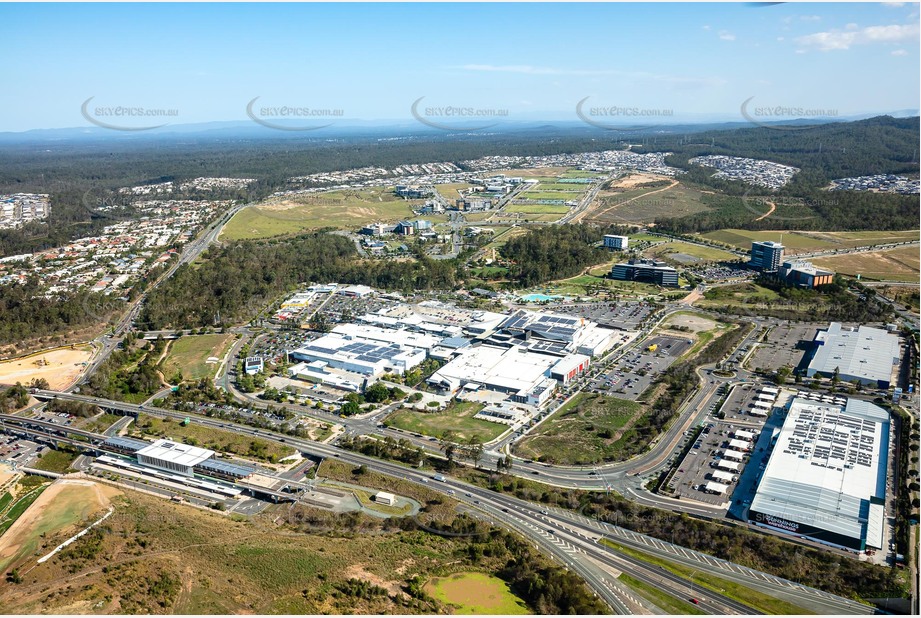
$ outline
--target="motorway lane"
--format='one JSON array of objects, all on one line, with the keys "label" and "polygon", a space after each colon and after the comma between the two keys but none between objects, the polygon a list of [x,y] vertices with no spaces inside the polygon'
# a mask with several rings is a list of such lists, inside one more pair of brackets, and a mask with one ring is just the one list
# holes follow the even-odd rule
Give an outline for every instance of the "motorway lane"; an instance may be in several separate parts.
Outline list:
[{"label": "motorway lane", "polygon": [[[393,463],[342,450],[328,445],[289,437],[267,431],[218,420],[166,410],[148,408],[134,405],[51,391],[36,391],[36,395],[46,398],[56,395],[63,399],[92,402],[116,409],[149,413],[179,418],[189,417],[193,422],[211,427],[229,429],[245,435],[257,436],[285,443],[315,456],[328,458],[333,457],[357,466],[362,465],[381,473],[426,485],[441,492],[455,491],[450,497],[469,503],[472,499],[474,508],[486,502],[498,509],[506,508],[518,514],[534,513],[534,507],[528,502],[509,496],[451,479],[444,483],[430,481],[428,474]],[[520,527],[509,518],[498,516],[502,524],[513,525],[528,538],[536,541],[552,555],[559,556],[559,549],[554,543],[532,537],[532,530],[526,526]],[[593,574],[586,568],[577,572],[587,578],[593,589],[607,601],[612,593],[597,573]],[[836,609],[824,613],[854,613],[851,602],[832,595],[826,595],[829,600],[818,599],[815,603],[824,603]],[[548,512],[541,521],[559,527],[579,525],[577,520]],[[615,553],[609,548],[598,546],[590,550],[583,547],[586,555],[594,559],[605,560],[605,555]],[[644,576],[637,568],[628,566],[622,570],[640,578]],[[584,528],[590,533],[594,533],[593,528]],[[841,607],[852,609],[846,612]],[[720,603],[727,603],[732,599]]]},{"label": "motorway lane", "polygon": [[93,342],[99,347],[99,351],[87,366],[82,375],[68,390],[72,390],[84,383],[118,346],[131,324],[138,318],[141,308],[149,292],[173,275],[180,266],[194,260],[215,241],[223,227],[236,213],[245,208],[249,204],[240,204],[227,211],[202,234],[184,247],[179,259],[162,274],[138,298],[123,316],[114,328],[112,333],[100,336]]}]

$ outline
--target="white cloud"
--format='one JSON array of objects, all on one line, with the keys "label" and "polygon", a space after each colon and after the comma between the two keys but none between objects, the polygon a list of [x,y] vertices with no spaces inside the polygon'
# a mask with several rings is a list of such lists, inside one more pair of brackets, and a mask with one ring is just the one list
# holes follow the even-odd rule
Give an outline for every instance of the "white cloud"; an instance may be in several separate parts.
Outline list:
[{"label": "white cloud", "polygon": [[905,56],[907,55],[907,51],[903,49],[899,49],[891,52],[891,55],[896,56]]},{"label": "white cloud", "polygon": [[856,28],[845,31],[838,30],[814,33],[809,35],[798,37],[795,42],[802,48],[814,48],[823,51],[848,50],[852,45],[879,43],[895,43],[918,38],[919,32],[918,24],[904,25],[872,26],[861,29]]},{"label": "white cloud", "polygon": [[701,27],[704,30],[708,31],[712,28],[708,25],[705,25]]},{"label": "white cloud", "polygon": [[804,16],[800,16],[800,20],[803,21],[819,21],[822,19],[821,16],[815,15],[802,15]]},{"label": "white cloud", "polygon": [[736,41],[736,35],[724,30],[719,32],[719,39],[727,41]]},{"label": "white cloud", "polygon": [[785,40],[785,37],[781,36],[782,37],[777,37],[776,41],[781,41],[781,42]]},{"label": "white cloud", "polygon": [[899,8],[904,6],[906,4],[903,2],[882,2],[881,4],[886,7],[895,8]]}]

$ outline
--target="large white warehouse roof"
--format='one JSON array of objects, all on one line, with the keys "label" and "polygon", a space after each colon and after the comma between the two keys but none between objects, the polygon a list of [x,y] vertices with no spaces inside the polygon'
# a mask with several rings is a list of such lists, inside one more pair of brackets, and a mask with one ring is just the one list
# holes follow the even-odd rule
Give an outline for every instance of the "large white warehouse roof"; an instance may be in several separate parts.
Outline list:
[{"label": "large white warehouse roof", "polygon": [[862,538],[876,543],[881,537],[882,520],[873,516],[885,499],[889,425],[889,417],[886,411],[866,401],[849,399],[846,407],[796,398],[791,402],[789,411],[750,508],[761,523],[803,534],[803,531],[834,544],[860,548]]}]

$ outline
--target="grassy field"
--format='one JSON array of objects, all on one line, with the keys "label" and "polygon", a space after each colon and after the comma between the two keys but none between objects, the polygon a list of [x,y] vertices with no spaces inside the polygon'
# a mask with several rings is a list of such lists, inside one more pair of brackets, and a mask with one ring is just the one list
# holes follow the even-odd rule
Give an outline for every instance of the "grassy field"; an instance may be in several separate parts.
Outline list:
[{"label": "grassy field", "polygon": [[6,511],[0,517],[0,536],[2,536],[41,494],[48,485],[43,485],[25,494],[18,497],[15,502],[9,505]]},{"label": "grassy field", "polygon": [[481,279],[500,278],[508,274],[508,268],[495,266],[487,266],[485,267],[471,268],[469,271],[473,276]]},{"label": "grassy field", "polygon": [[515,212],[537,214],[556,214],[563,215],[570,211],[570,207],[564,205],[542,204],[531,204],[515,202],[504,209],[508,212]]},{"label": "grassy field", "polygon": [[377,187],[364,189],[345,189],[313,194],[307,194],[285,199],[276,199],[240,211],[225,227],[220,238],[231,240],[262,238],[291,234],[324,227],[353,228],[377,221],[395,221],[413,216],[412,208],[425,200],[404,200],[394,195],[391,188]]},{"label": "grassy field", "polygon": [[672,260],[669,254],[679,253],[698,258],[702,262],[707,262],[726,261],[738,259],[738,256],[722,250],[679,241],[673,241],[671,242],[659,243],[647,249],[642,254],[646,256],[658,258],[670,261],[676,261],[680,263],[680,260]]},{"label": "grassy field", "polygon": [[453,204],[455,200],[460,199],[461,197],[460,191],[470,189],[473,185],[469,183],[450,183],[446,184],[438,184],[433,186],[439,194]]},{"label": "grassy field", "polygon": [[609,293],[616,294],[620,297],[644,297],[661,293],[663,289],[651,284],[613,280],[607,276],[610,272],[612,264],[599,265],[589,270],[589,274],[572,277],[568,279],[558,280],[547,286],[543,286],[533,291],[538,291],[567,296],[585,296],[591,294],[596,290],[602,289]]},{"label": "grassy field", "polygon": [[622,446],[620,432],[644,407],[634,402],[596,394],[580,393],[516,444],[514,453],[521,457],[565,465],[586,465],[617,458]]},{"label": "grassy field", "polygon": [[733,285],[709,288],[704,294],[704,298],[695,304],[703,307],[707,307],[731,304],[747,304],[771,302],[781,299],[779,294],[767,288],[751,283],[741,283]]},{"label": "grassy field", "polygon": [[745,250],[750,250],[752,241],[769,241],[782,242],[785,248],[785,253],[792,253],[814,251],[835,248],[835,244],[829,241],[795,232],[783,231],[754,231],[734,229],[726,229],[700,234],[703,238],[732,245]]},{"label": "grassy field", "polygon": [[577,199],[581,193],[568,192],[562,191],[549,191],[537,189],[538,190],[527,190],[518,195],[520,199],[542,200],[561,200],[568,201]]},{"label": "grassy field", "polygon": [[585,192],[590,185],[591,184],[554,182],[549,180],[540,182],[538,188],[540,190],[568,192],[578,196]]},{"label": "grassy field", "polygon": [[122,417],[122,416],[105,413],[97,417],[86,419],[85,423],[80,424],[78,428],[91,432],[102,433],[110,427]]},{"label": "grassy field", "polygon": [[443,578],[434,578],[425,585],[424,590],[440,601],[455,608],[454,614],[471,615],[481,614],[494,615],[517,615],[530,613],[522,600],[515,596],[504,581],[488,574],[476,572],[457,573]]},{"label": "grassy field", "polygon": [[[0,543],[0,572],[5,572],[7,567],[21,557],[31,554],[41,549],[45,538],[74,531],[72,527],[79,523],[88,521],[89,517],[109,505],[109,497],[119,492],[107,487],[105,492],[100,491],[95,483],[87,481],[74,482],[61,480],[33,491],[29,495],[28,508],[18,514],[16,526],[10,526]],[[21,508],[22,500],[11,508],[10,515]],[[50,545],[49,549],[54,547],[56,543]]]},{"label": "grassy field", "polygon": [[217,362],[207,363],[207,358],[212,357],[222,359],[235,338],[233,334],[211,334],[207,335],[184,336],[170,344],[169,352],[163,363],[163,371],[165,379],[170,380],[180,372],[184,380],[191,381],[196,381],[203,378],[213,378],[219,365]]},{"label": "grassy field", "polygon": [[618,579],[632,588],[642,596],[652,602],[658,607],[666,612],[667,615],[698,615],[706,613],[695,605],[683,599],[678,599],[659,589],[623,572]]},{"label": "grassy field", "polygon": [[864,278],[879,280],[919,282],[919,250],[916,245],[880,251],[863,253],[846,254],[835,256],[816,258],[810,260],[817,266],[829,269],[839,273],[855,276],[859,274]]},{"label": "grassy field", "polygon": [[275,462],[296,452],[293,448],[258,438],[252,438],[236,433],[193,424],[182,426],[180,422],[141,414],[133,427],[134,431],[156,438],[169,438],[213,450],[263,461]]},{"label": "grassy field", "polygon": [[560,177],[571,178],[591,178],[602,175],[601,173],[592,171],[584,170],[573,169],[569,169],[560,174]]},{"label": "grassy field", "polygon": [[705,569],[696,569],[689,567],[630,548],[618,543],[605,539],[601,542],[626,554],[664,568],[679,576],[683,577],[719,593],[746,604],[767,614],[774,615],[805,614],[815,614],[806,609],[768,595],[730,580],[713,575]]},{"label": "grassy field", "polygon": [[531,178],[539,180],[554,180],[560,177],[573,173],[582,173],[581,171],[565,167],[548,167],[546,168],[514,169],[509,169],[495,170],[489,173],[497,175],[502,174],[511,177],[516,177]]},{"label": "grassy field", "polygon": [[630,234],[629,236],[630,242],[640,242],[645,241],[658,243],[659,242],[664,242],[668,239],[662,237],[650,234],[644,233],[639,233],[637,234]]},{"label": "grassy field", "polygon": [[38,460],[32,467],[41,470],[59,473],[64,473],[71,471],[70,466],[77,457],[77,453],[57,450],[49,450],[44,452]]},{"label": "grassy field", "polygon": [[450,406],[441,412],[421,412],[409,409],[399,410],[387,417],[384,423],[389,427],[395,427],[403,430],[439,438],[447,431],[453,431],[458,440],[462,442],[474,437],[483,443],[491,441],[506,431],[508,427],[498,423],[472,418],[485,406],[472,402],[460,402]]},{"label": "grassy field", "polygon": [[653,186],[600,191],[584,220],[602,223],[648,223],[660,218],[668,218],[686,216],[709,210],[713,207],[713,202],[719,198],[679,183],[673,187],[662,190],[663,186]]},{"label": "grassy field", "polygon": [[830,242],[842,248],[849,248],[910,241],[918,241],[921,237],[921,230],[908,230],[904,231],[869,231],[847,232],[802,232],[802,234]]}]

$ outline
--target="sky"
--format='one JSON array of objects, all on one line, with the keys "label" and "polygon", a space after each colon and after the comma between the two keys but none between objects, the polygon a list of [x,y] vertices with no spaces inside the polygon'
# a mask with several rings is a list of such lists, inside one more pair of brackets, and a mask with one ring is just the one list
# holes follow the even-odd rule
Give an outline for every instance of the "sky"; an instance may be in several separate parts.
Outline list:
[{"label": "sky", "polygon": [[[413,122],[412,106],[417,99],[416,114],[437,125],[493,115],[509,120],[579,120],[578,110],[591,120],[643,123],[677,120],[744,120],[742,112],[769,120],[773,110],[800,117],[881,113],[920,108],[918,3],[498,4],[178,4],[0,4],[3,42],[0,48],[0,131],[91,126],[93,120],[131,127],[216,121],[293,121],[307,123],[353,119]],[[136,109],[170,110],[170,117],[141,118]],[[299,117],[278,109],[285,106],[299,110]]]}]

